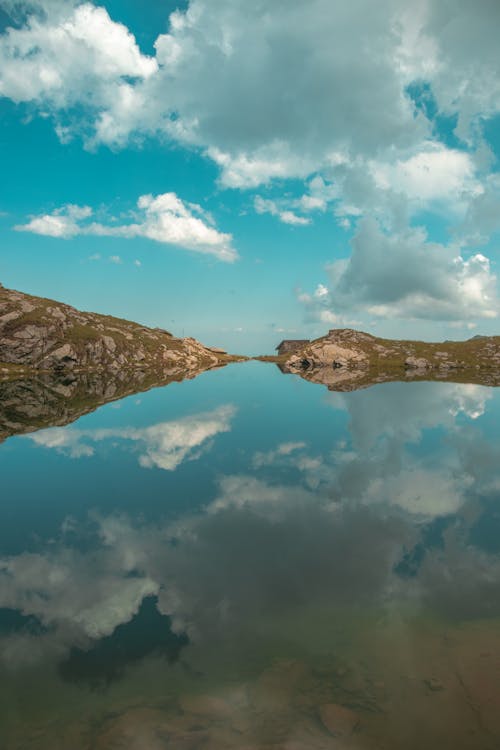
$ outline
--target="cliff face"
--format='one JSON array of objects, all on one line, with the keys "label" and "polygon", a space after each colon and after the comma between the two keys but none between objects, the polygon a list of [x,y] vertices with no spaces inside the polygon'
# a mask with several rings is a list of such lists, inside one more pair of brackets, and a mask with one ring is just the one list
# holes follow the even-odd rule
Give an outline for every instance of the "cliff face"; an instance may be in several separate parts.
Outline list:
[{"label": "cliff face", "polygon": [[129,321],[110,316],[78,311],[69,305],[7,289],[0,285],[0,376],[6,376],[14,370],[18,373],[34,369],[46,371],[152,369],[164,373],[168,377],[182,371],[186,373],[224,364],[231,359],[222,350],[205,347],[193,338],[177,338],[162,329],[151,329]]},{"label": "cliff face", "polygon": [[318,372],[318,382],[325,382],[325,377],[319,373],[326,367],[335,370],[335,376],[330,379],[339,383],[343,380],[361,379],[366,380],[366,373],[387,373],[386,379],[393,379],[396,374],[411,377],[430,376],[436,378],[446,378],[452,373],[459,376],[464,373],[481,374],[486,383],[489,375],[496,382],[500,373],[500,336],[488,337],[477,337],[461,342],[428,343],[424,342],[381,339],[365,333],[349,329],[331,330],[328,335],[313,341],[286,359],[281,365],[286,372],[308,373],[308,379],[315,380],[314,374]]}]

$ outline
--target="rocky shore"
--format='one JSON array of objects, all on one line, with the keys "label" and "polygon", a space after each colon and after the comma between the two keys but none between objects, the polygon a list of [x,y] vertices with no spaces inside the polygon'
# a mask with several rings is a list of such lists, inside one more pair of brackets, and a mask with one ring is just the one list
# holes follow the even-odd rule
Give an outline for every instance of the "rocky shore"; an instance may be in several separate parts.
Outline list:
[{"label": "rocky shore", "polygon": [[114,371],[153,370],[166,378],[174,376],[180,371],[188,373],[223,365],[235,359],[221,349],[205,346],[193,338],[178,338],[161,328],[149,328],[136,323],[106,315],[79,311],[69,305],[7,289],[0,285],[0,379],[21,376],[33,371],[59,372],[101,370]]}]

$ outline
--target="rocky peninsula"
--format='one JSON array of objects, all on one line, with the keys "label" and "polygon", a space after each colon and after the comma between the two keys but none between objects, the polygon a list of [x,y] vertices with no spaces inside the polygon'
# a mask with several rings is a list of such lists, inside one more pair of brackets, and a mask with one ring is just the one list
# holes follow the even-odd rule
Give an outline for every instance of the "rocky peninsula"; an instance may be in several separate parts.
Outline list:
[{"label": "rocky peninsula", "polygon": [[80,311],[66,304],[8,289],[0,285],[0,378],[22,377],[34,372],[142,371],[155,372],[157,376],[172,379],[224,365],[236,359],[221,349],[205,346],[193,338],[177,338],[167,331],[159,328],[148,328],[137,323],[106,315]]},{"label": "rocky peninsula", "polygon": [[350,390],[389,380],[450,380],[496,386],[500,385],[500,336],[477,336],[465,341],[447,341],[440,343],[429,343],[420,341],[383,339],[366,333],[350,329],[333,329],[325,336],[304,344],[290,352],[274,358],[262,358],[276,363],[284,373],[297,373],[310,381],[323,384],[334,390]]}]

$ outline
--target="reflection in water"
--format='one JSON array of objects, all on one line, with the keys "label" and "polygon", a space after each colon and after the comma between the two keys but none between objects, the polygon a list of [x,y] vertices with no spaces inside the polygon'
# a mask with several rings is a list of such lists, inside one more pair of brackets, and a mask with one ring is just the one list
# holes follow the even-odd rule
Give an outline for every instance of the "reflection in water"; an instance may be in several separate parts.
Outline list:
[{"label": "reflection in water", "polygon": [[87,682],[92,686],[98,686],[104,683],[108,683],[121,677],[125,667],[152,654],[166,658],[171,663],[176,661],[183,646],[189,642],[185,635],[176,635],[171,632],[169,618],[159,613],[156,604],[156,597],[148,596],[142,600],[138,612],[129,621],[117,626],[112,634],[94,642],[88,650],[72,647],[69,654],[59,665],[60,674],[66,681]]},{"label": "reflection in water", "polygon": [[[151,416],[147,425],[125,401],[120,418],[100,411],[75,426],[48,430],[5,444],[34,458],[47,448],[69,481],[80,465],[95,467],[97,446],[106,445],[105,467],[122,493],[122,502],[108,507],[92,482],[93,501],[79,516],[69,507],[58,522],[58,532],[0,558],[0,618],[1,720],[7,748],[205,748],[288,749],[497,748],[500,740],[500,560],[497,530],[500,457],[497,423],[500,400],[495,391],[480,386],[445,383],[394,383],[352,393],[328,393],[290,378],[272,379],[273,370],[252,363],[185,386],[173,399],[168,390],[149,395],[138,411]],[[124,500],[142,464],[143,491],[133,501]],[[141,461],[123,462],[123,444],[136,445]],[[185,497],[185,506],[173,511],[163,500],[175,493]],[[205,411],[196,408],[199,398],[217,405]],[[166,418],[158,421],[159,398]],[[30,706],[20,718],[16,705]],[[187,502],[196,489],[197,502]]]},{"label": "reflection in water", "polygon": [[99,371],[87,373],[41,373],[34,379],[0,381],[0,442],[13,435],[29,433],[42,428],[57,425],[66,425],[102,405],[151,388],[196,377],[201,371],[190,371],[188,375],[180,371],[161,376],[150,370],[137,369],[132,371]]},{"label": "reflection in water", "polygon": [[55,449],[73,458],[78,458],[92,456],[95,451],[94,444],[104,441],[119,440],[133,443],[142,452],[139,456],[139,464],[144,468],[156,467],[166,470],[175,470],[183,461],[196,459],[207,446],[207,441],[220,433],[230,431],[230,423],[235,413],[235,408],[230,405],[225,405],[211,412],[201,413],[174,421],[160,423],[143,428],[128,427],[81,430],[72,426],[39,431],[30,437],[37,445]]},{"label": "reflection in water", "polygon": [[297,375],[313,383],[324,385],[331,391],[352,391],[387,382],[441,382],[473,384],[497,388],[500,384],[500,372],[494,369],[486,370],[477,367],[454,369],[418,369],[410,368],[405,370],[398,366],[385,370],[360,367],[351,368],[325,365],[317,367],[305,366],[299,369],[290,368],[286,365],[278,364],[277,367],[285,374],[292,374]]}]

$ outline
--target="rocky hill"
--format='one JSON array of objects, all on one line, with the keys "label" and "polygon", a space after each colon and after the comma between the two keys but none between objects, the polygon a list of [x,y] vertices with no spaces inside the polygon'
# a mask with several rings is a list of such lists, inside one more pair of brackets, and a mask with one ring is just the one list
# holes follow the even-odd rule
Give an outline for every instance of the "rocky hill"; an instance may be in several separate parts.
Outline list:
[{"label": "rocky hill", "polygon": [[34,370],[48,371],[129,370],[153,370],[168,377],[223,365],[234,359],[219,349],[204,346],[193,338],[177,338],[163,329],[145,327],[136,323],[110,316],[79,311],[69,305],[7,289],[0,285],[0,377],[20,376]]},{"label": "rocky hill", "polygon": [[404,378],[425,379],[450,379],[496,385],[500,384],[500,336],[486,337],[478,336],[462,342],[448,341],[441,343],[384,339],[350,329],[333,329],[325,336],[312,341],[291,355],[274,359],[284,372],[296,372],[313,381],[340,387],[355,383],[364,384]]}]

